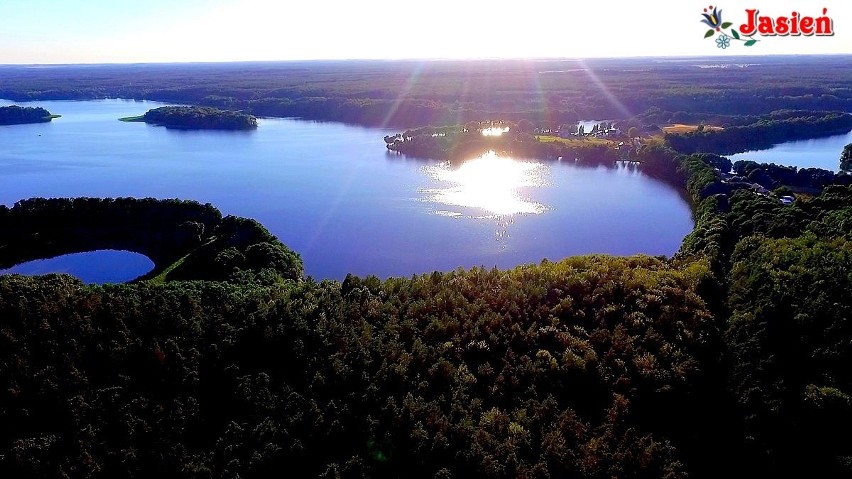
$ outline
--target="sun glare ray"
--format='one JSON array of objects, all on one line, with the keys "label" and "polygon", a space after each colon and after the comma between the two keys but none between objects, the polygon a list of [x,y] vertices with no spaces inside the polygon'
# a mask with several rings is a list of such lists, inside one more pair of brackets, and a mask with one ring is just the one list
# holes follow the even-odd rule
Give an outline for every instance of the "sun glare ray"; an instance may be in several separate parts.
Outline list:
[{"label": "sun glare ray", "polygon": [[633,116],[627,107],[622,103],[617,98],[586,63],[583,59],[579,59],[578,61],[584,71],[589,78],[604,95],[609,102],[618,109],[623,118],[630,118]]},{"label": "sun glare ray", "polygon": [[307,243],[305,250],[308,251],[312,250],[317,243],[322,241],[323,236],[327,233],[327,228],[332,220],[339,212],[344,204],[345,200],[352,188],[353,184],[355,184],[360,173],[360,168],[356,168],[347,176],[330,205],[323,213],[321,218]]},{"label": "sun glare ray", "polygon": [[533,91],[539,104],[543,110],[540,119],[545,120],[549,123],[552,119],[550,106],[547,100],[540,82],[540,73],[536,68],[532,68],[530,73],[531,75]]},{"label": "sun glare ray", "polygon": [[461,124],[463,119],[462,117],[464,106],[463,108],[464,103],[469,100],[468,95],[471,90],[472,77],[471,70],[469,64],[465,70],[465,75],[462,84],[462,89],[461,93],[459,97],[459,101],[461,105],[456,112],[456,123]]},{"label": "sun glare ray", "polygon": [[420,76],[424,66],[423,62],[418,62],[390,109],[380,125],[381,128],[386,128],[393,117],[401,105],[406,99]]}]

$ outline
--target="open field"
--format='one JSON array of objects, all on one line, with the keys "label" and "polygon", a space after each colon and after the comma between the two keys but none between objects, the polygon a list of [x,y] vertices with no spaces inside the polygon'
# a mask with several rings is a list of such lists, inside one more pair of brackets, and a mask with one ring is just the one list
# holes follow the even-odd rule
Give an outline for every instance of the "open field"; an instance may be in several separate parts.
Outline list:
[{"label": "open field", "polygon": [[[662,128],[665,133],[680,134],[689,133],[698,130],[699,125],[678,124],[672,124]],[[721,127],[709,125],[705,125],[705,130],[716,131],[720,131],[724,129]]]},{"label": "open field", "polygon": [[537,135],[536,138],[542,142],[558,142],[570,146],[593,145],[598,145],[613,146],[618,144],[612,140],[592,137],[574,138],[564,138],[556,136],[546,135]]}]

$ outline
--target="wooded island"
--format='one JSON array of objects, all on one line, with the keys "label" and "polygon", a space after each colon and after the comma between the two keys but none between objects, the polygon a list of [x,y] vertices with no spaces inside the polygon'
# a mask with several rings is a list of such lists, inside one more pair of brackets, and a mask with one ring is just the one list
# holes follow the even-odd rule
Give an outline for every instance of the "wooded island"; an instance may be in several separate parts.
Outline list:
[{"label": "wooded island", "polygon": [[39,107],[22,107],[15,105],[0,107],[0,125],[11,125],[50,122],[54,118],[60,117],[58,115],[53,115],[46,109]]},{"label": "wooded island", "polygon": [[208,107],[182,106],[168,106],[151,109],[142,116],[120,118],[121,121],[134,122],[142,122],[178,129],[209,129],[232,130],[248,130],[257,128],[257,120],[254,116],[239,112]]}]

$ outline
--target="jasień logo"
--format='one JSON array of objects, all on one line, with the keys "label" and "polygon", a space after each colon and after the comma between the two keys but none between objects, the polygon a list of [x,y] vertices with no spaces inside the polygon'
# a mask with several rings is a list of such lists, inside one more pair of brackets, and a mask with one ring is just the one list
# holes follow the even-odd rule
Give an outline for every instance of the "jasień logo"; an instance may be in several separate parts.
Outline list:
[{"label": "jasie\u0144 logo", "polygon": [[768,37],[775,36],[834,36],[833,20],[828,14],[828,8],[822,8],[822,15],[817,17],[804,15],[794,10],[789,15],[773,16],[761,15],[759,9],[745,9],[745,22],[739,26],[739,30],[732,28],[733,23],[722,21],[722,10],[712,5],[704,9],[702,22],[711,28],[705,32],[704,38],[716,37],[715,41],[718,48],[726,49],[734,42],[740,42],[747,47],[751,47],[761,40],[754,36]]}]

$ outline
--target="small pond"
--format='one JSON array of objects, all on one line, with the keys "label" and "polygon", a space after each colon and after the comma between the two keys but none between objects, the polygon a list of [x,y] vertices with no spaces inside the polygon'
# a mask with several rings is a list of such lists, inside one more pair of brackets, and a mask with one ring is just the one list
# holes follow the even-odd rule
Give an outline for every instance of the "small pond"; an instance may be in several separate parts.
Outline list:
[{"label": "small pond", "polygon": [[135,252],[116,250],[98,250],[93,251],[69,254],[25,262],[4,270],[0,270],[0,275],[11,274],[34,275],[42,275],[52,273],[64,273],[72,275],[89,284],[120,283],[130,281],[151,271],[154,267],[154,263],[146,256]]},{"label": "small pond", "polygon": [[388,152],[382,138],[395,130],[285,119],[261,119],[257,131],[180,131],[139,123],[120,122],[117,118],[142,114],[162,103],[117,100],[49,101],[28,103],[63,116],[49,123],[0,127],[0,203],[10,206],[19,200],[32,197],[145,197],[190,199],[213,204],[225,214],[254,218],[302,257],[308,276],[343,280],[348,272],[359,275],[401,276],[479,266],[504,268],[587,253],[673,255],[693,226],[690,207],[678,190],[625,165],[587,169],[572,162],[547,161],[536,158],[504,158],[486,155],[457,166],[438,161],[421,161]]}]

